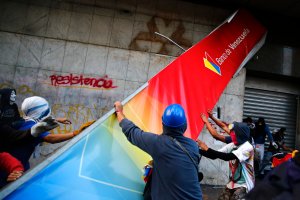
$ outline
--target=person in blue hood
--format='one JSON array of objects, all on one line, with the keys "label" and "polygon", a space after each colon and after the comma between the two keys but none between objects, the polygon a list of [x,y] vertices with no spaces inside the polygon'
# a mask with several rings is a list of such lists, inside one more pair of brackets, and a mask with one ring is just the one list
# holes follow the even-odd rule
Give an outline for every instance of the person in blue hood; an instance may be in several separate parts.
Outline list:
[{"label": "person in blue hood", "polygon": [[[200,161],[199,150],[196,142],[191,139],[186,137],[183,135],[187,128],[187,122],[184,110],[179,104],[170,104],[165,110],[162,118],[163,134],[156,134],[143,131],[132,122],[126,118],[123,112],[123,106],[118,100],[114,105],[115,107],[117,118],[124,134],[131,143],[149,154],[153,159],[153,167],[151,187],[151,199],[176,200],[202,200],[202,193],[198,177],[198,165]],[[184,149],[188,152],[186,153],[183,149]]]},{"label": "person in blue hood", "polygon": [[[231,199],[234,200],[243,199],[247,193],[254,187],[255,176],[254,175],[254,148],[251,144],[252,140],[250,136],[250,130],[249,126],[245,123],[241,122],[234,122],[226,127],[222,127],[223,130],[230,135],[232,142],[217,151],[210,148],[201,140],[196,140],[200,148],[200,154],[208,158],[213,159],[219,158],[225,161],[229,161],[230,175],[229,174],[230,179],[226,186],[225,190],[224,190],[219,197],[219,200]],[[207,128],[210,133],[216,131],[211,125],[208,120],[206,116],[202,113],[201,117]]]}]

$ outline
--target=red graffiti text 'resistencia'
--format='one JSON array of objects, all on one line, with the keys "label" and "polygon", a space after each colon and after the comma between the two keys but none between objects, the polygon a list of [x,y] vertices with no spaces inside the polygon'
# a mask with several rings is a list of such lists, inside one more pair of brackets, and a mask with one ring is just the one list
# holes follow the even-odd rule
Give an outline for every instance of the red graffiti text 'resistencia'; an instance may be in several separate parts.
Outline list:
[{"label": "red graffiti text 'resistencia'", "polygon": [[110,89],[115,88],[118,86],[114,86],[112,80],[107,77],[109,76],[105,75],[105,76],[101,78],[85,77],[82,75],[76,75],[70,74],[68,75],[63,76],[59,75],[51,75],[50,77],[51,81],[51,85],[56,86],[72,86],[76,85],[85,86],[90,86],[94,88],[99,88]]}]

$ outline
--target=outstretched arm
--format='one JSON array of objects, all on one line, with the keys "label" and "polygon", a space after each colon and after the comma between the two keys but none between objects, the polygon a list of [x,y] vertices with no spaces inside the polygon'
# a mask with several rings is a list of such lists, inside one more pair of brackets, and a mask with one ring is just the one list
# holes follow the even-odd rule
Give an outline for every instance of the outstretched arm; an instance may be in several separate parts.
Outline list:
[{"label": "outstretched arm", "polygon": [[217,133],[216,129],[213,128],[209,122],[206,116],[205,117],[205,113],[204,115],[202,112],[201,117],[207,128],[209,132],[212,136],[214,138],[217,140],[221,141],[225,143],[226,143],[226,141],[225,136],[221,135]]},{"label": "outstretched arm", "polygon": [[[57,143],[65,141],[70,139],[81,133],[84,130],[95,122],[95,120],[93,120],[82,124],[78,130],[75,130],[72,132],[61,134],[48,134],[45,138],[44,136],[44,141],[51,143]],[[60,123],[68,124],[72,123],[70,121],[65,118],[61,118],[62,120],[61,119]]]},{"label": "outstretched arm", "polygon": [[213,116],[212,110],[209,110],[207,111],[210,118],[221,128],[228,134],[230,134],[230,131],[228,127],[225,123],[218,119]]},{"label": "outstretched arm", "polygon": [[269,125],[265,125],[265,129],[264,130],[268,136],[269,141],[272,143],[274,142],[273,139],[272,133],[271,132],[268,126]]},{"label": "outstretched arm", "polygon": [[145,132],[128,119],[126,119],[124,114],[123,113],[123,107],[121,103],[122,102],[117,101],[114,105],[116,111],[115,111],[119,124],[122,129],[122,131],[129,141],[134,145],[138,147],[151,155],[153,158],[156,146],[159,145],[158,137],[160,137],[157,135],[152,133],[146,132]]},{"label": "outstretched arm", "polygon": [[238,158],[232,153],[227,153],[216,151],[210,148],[208,148],[206,144],[200,140],[198,140],[196,141],[198,145],[201,149],[199,149],[199,153],[204,156],[211,159],[216,159],[218,158],[225,161],[234,160]]},{"label": "outstretched arm", "polygon": [[72,132],[68,133],[58,134],[51,134],[51,133],[44,137],[43,139],[44,141],[52,144],[56,143],[60,143],[61,142],[66,141],[74,137],[76,135]]},{"label": "outstretched arm", "polygon": [[286,151],[293,152],[293,149],[288,147],[284,144],[282,144],[282,149]]}]

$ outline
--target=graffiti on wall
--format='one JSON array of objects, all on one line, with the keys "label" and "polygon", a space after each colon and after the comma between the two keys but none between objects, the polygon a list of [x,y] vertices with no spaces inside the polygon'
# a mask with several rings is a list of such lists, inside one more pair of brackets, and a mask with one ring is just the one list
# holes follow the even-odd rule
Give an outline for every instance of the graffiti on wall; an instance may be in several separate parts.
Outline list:
[{"label": "graffiti on wall", "polygon": [[82,87],[90,89],[112,89],[118,87],[114,85],[113,86],[113,82],[106,74],[105,76],[100,78],[88,77],[84,77],[84,75],[76,75],[72,74],[66,75],[54,75],[56,74],[49,76],[51,83],[52,86],[72,87]]},{"label": "graffiti on wall", "polygon": [[0,83],[0,89],[7,88],[13,88],[15,89],[17,94],[20,95],[26,95],[24,94],[32,95],[32,96],[37,94],[27,85],[21,85],[16,88],[11,86],[13,85],[9,83]]},{"label": "graffiti on wall", "polygon": [[148,32],[142,31],[140,32],[134,37],[129,46],[130,49],[139,50],[143,50],[143,49],[140,44],[140,42],[156,42],[161,44],[161,46],[157,53],[164,54],[168,55],[170,52],[167,48],[167,44],[169,44],[169,41],[164,38],[161,37],[156,35],[155,32],[157,32],[161,33],[165,35],[163,31],[159,29],[159,25],[157,24],[157,20],[162,20],[164,28],[172,28],[171,33],[170,35],[166,35],[167,36],[174,41],[184,48],[188,48],[192,46],[192,42],[183,36],[186,31],[182,21],[176,21],[176,25],[174,25],[175,20],[171,20],[157,17],[152,17],[147,23]]},{"label": "graffiti on wall", "polygon": [[[104,103],[101,106],[96,103],[91,103],[87,105],[81,103],[75,104],[68,104],[68,105],[60,103],[56,103],[51,104],[52,115],[56,117],[64,117],[68,119],[72,122],[72,125],[61,125],[55,129],[50,132],[55,133],[68,133],[75,130],[79,128],[81,124],[92,120],[96,120],[111,109],[111,102],[113,101],[113,97],[107,96],[109,97],[99,97],[99,100]],[[13,84],[7,83],[0,83],[0,89],[5,88],[12,88],[16,89],[17,93],[17,99],[23,100],[23,98],[36,95],[41,96],[38,92],[33,91],[28,85],[22,85],[14,87]],[[56,99],[56,97],[51,98],[51,96],[47,98],[48,101],[52,100],[54,103]],[[19,111],[22,116],[21,109]],[[19,109],[20,109],[20,105],[18,105]]]},{"label": "graffiti on wall", "polygon": [[103,111],[104,108],[100,108],[95,104],[94,103],[91,107],[87,107],[87,106],[82,104],[66,105],[59,104],[55,104],[51,106],[52,112],[54,116],[62,116],[68,119],[72,122],[72,125],[61,125],[52,132],[57,133],[68,133],[75,130],[79,128],[82,123],[94,120],[97,120],[102,115]]}]

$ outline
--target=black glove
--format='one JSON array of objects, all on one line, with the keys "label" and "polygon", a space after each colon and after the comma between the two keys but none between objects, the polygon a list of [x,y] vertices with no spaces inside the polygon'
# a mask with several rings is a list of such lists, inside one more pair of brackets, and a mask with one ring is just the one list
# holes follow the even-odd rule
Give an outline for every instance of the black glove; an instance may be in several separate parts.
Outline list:
[{"label": "black glove", "polygon": [[39,122],[33,126],[31,128],[31,134],[33,137],[37,137],[42,133],[49,131],[59,126],[57,122],[56,123],[55,119],[50,116],[49,117]]}]

